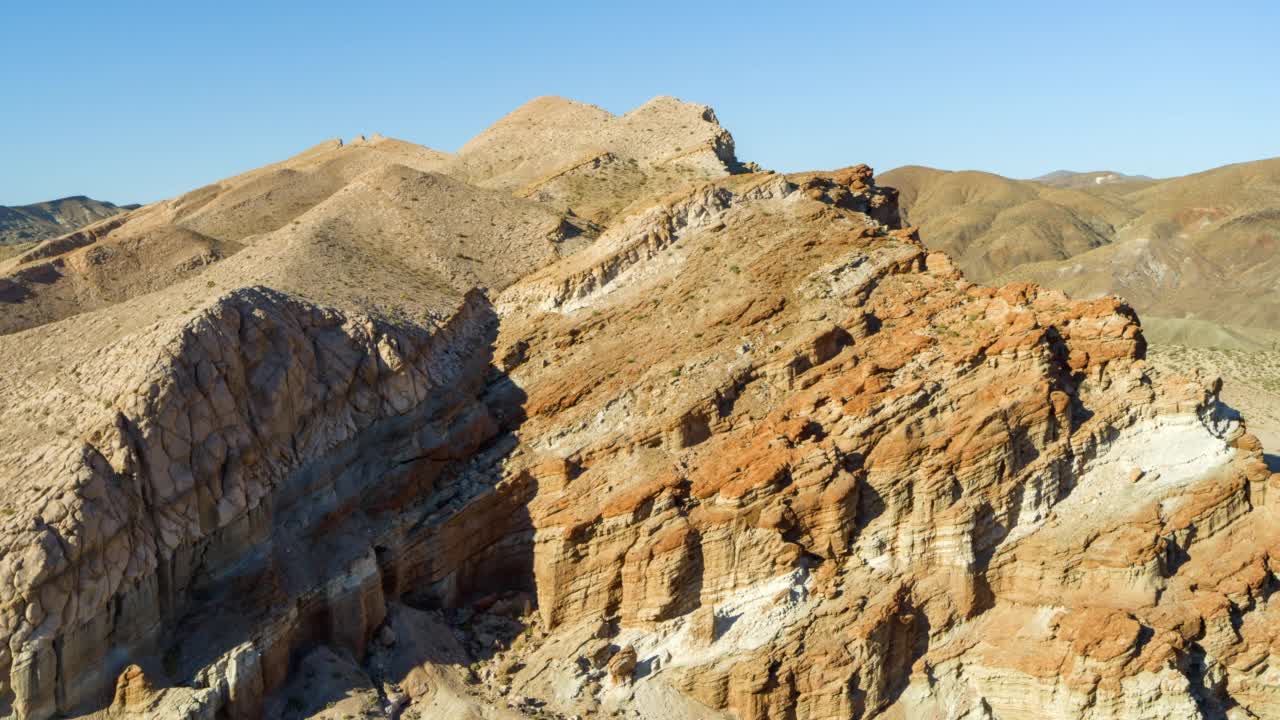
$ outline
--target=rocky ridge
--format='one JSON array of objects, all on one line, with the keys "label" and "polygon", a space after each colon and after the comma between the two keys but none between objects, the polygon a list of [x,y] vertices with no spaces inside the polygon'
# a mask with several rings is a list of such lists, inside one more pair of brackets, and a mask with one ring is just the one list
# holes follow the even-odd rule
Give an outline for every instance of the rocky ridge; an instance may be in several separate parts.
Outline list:
[{"label": "rocky ridge", "polygon": [[[48,243],[20,264],[51,263],[66,279],[78,253],[134,243],[172,246],[150,228],[201,234],[227,251],[132,293],[61,305],[1,338],[0,476],[7,487],[0,535],[3,714],[21,718],[579,717],[617,713],[648,718],[1017,717],[1108,718],[1265,717],[1277,712],[1271,666],[1275,477],[1214,380],[1148,365],[1138,316],[1116,297],[1079,301],[1033,285],[976,286],[900,221],[896,191],[877,186],[865,165],[821,174],[744,173],[709,110],[663,98],[621,117],[563,101],[536,100],[453,157],[382,138],[325,147],[147,210],[117,226]],[[606,164],[582,163],[576,147],[527,169],[506,155],[530,125],[530,147],[576,137],[644,170],[640,186],[621,184]],[[585,222],[574,206],[626,185],[628,208]],[[42,286],[13,277],[12,310],[38,306]],[[690,170],[685,117],[710,141]],[[551,178],[546,195],[528,191],[526,175]],[[630,129],[663,126],[664,145]]]}]

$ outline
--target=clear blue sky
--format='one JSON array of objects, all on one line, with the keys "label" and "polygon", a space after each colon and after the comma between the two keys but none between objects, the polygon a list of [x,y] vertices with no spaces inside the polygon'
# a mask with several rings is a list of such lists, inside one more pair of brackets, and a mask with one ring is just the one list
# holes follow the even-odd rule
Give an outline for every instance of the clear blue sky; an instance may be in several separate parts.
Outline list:
[{"label": "clear blue sky", "polygon": [[524,2],[164,3],[7,0],[0,8],[0,204],[18,204],[78,193],[125,203],[160,199],[283,157],[325,139],[376,131],[450,151],[531,96],[556,93],[622,112],[659,93],[710,104],[738,141],[739,156],[785,172],[866,162],[881,170],[904,164],[991,171],[1022,178],[1061,168],[1171,175],[1280,154],[1280,3],[1270,2],[856,2]]}]

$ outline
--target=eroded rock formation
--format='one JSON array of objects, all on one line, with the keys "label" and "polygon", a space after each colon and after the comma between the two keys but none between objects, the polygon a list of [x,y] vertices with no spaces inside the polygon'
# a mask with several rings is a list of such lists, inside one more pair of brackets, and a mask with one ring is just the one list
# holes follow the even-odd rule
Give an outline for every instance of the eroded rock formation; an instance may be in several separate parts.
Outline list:
[{"label": "eroded rock formation", "polygon": [[[4,481],[0,691],[8,717],[574,717],[622,712],[649,718],[1126,718],[1265,717],[1280,713],[1271,666],[1275,476],[1214,381],[1150,367],[1137,315],[1115,297],[1082,302],[1032,285],[975,286],[899,221],[895,191],[876,186],[867,167],[792,175],[743,172],[709,110],[662,99],[620,118],[546,99],[513,114],[455,158],[382,138],[323,148],[209,190],[200,214],[176,200],[152,217],[237,246],[157,290],[35,319],[1,339],[1,476]],[[307,196],[296,219],[277,207],[255,219],[271,226],[237,233],[228,214],[283,182]],[[558,144],[586,127],[591,137],[533,165],[501,170],[524,125],[542,128],[528,142]],[[41,263],[129,241],[129,223],[46,246]],[[620,183],[612,160],[583,162],[584,147],[645,175],[620,210],[586,189]],[[596,223],[574,223],[576,198],[597,207]],[[686,125],[650,134],[672,117]]]}]

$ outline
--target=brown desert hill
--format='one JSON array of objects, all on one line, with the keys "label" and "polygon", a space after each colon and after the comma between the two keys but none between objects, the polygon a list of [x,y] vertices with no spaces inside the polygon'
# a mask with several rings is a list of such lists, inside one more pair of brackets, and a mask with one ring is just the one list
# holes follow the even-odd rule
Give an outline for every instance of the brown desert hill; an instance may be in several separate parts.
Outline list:
[{"label": "brown desert hill", "polygon": [[1128,196],[1132,207],[1141,213],[1118,231],[1114,243],[1058,263],[1033,264],[1009,270],[1004,277],[1019,277],[1063,289],[1083,298],[1111,292],[1129,298],[1141,312],[1179,324],[1200,320],[1230,328],[1256,328],[1272,333],[1280,330],[1280,296],[1276,285],[1280,268],[1280,158],[1230,166],[1162,182]]},{"label": "brown desert hill", "polygon": [[[253,258],[268,254],[273,262],[243,265],[251,273],[298,273],[292,262],[310,268],[302,274],[328,285],[332,263],[348,261],[346,254],[325,258],[324,246],[374,262],[395,262],[402,254],[391,250],[379,258],[375,245],[412,237],[417,273],[429,273],[432,283],[447,287],[481,285],[500,288],[516,275],[564,250],[557,245],[582,232],[560,213],[508,195],[469,186],[428,171],[441,165],[443,155],[411,144],[376,137],[347,144],[336,141],[323,144],[281,163],[253,171],[47,242],[0,265],[0,299],[13,307],[0,317],[0,333],[21,330],[153,292],[195,275],[253,245],[265,245]],[[481,258],[497,258],[507,269],[490,274]],[[382,282],[371,276],[365,279],[371,295],[380,295]]]},{"label": "brown desert hill", "polygon": [[374,135],[367,139],[361,136],[349,143],[333,140],[322,143],[286,161],[255,170],[188,193],[172,201],[170,222],[219,240],[239,241],[248,236],[277,229],[328,197],[366,171],[394,163],[426,171],[439,170],[447,160],[447,154],[405,142]]},{"label": "brown desert hill", "polygon": [[[1280,481],[1213,379],[1149,361],[1138,316],[1115,296],[1082,301],[1029,283],[978,286],[901,222],[897,192],[878,186],[867,166],[801,174],[727,173],[699,181],[681,172],[584,233],[562,203],[451,171],[452,159],[378,139],[328,147],[47,245],[26,263],[50,262],[71,289],[83,253],[120,248],[152,227],[224,244],[225,256],[108,302],[85,304],[0,339],[0,716],[29,720],[69,717],[147,720],[641,717],[647,720],[914,717],[1126,720],[1275,716],[1277,507]],[[26,277],[3,310],[41,307],[38,279]],[[155,236],[152,251],[180,244]]]},{"label": "brown desert hill", "polygon": [[660,96],[618,117],[598,107],[556,97],[539,97],[507,115],[461,148],[447,171],[478,185],[503,189],[518,195],[560,204],[593,221],[604,223],[639,198],[659,196],[681,184],[720,177],[738,170],[732,136],[720,126],[711,108]]},{"label": "brown desert hill", "polygon": [[1112,171],[1095,171],[1081,172],[1065,170],[1059,170],[1031,179],[1035,182],[1062,187],[1083,188],[1122,183],[1126,185],[1122,190],[1128,191],[1139,189],[1150,182],[1154,182],[1153,178],[1143,175],[1128,175]]},{"label": "brown desert hill", "polygon": [[120,206],[82,196],[74,196],[46,202],[10,207],[0,206],[0,260],[28,249],[31,245],[45,239],[59,236],[106,218],[137,208],[136,205]]},{"label": "brown desert hill", "polygon": [[398,312],[422,305],[436,291],[457,298],[477,287],[496,291],[590,241],[568,218],[550,208],[500,192],[475,187],[449,177],[394,164],[369,170],[279,231],[257,238],[243,254],[211,274],[211,279],[233,278],[232,269],[251,277],[238,283],[268,285],[329,305],[355,306],[366,312]]},{"label": "brown desert hill", "polygon": [[[726,175],[737,166],[730,135],[718,125],[711,109],[661,96],[618,118],[598,108],[557,98],[540,98],[524,106],[470,141],[456,157],[408,142],[375,135],[348,143],[330,140],[285,161],[260,168],[52,240],[0,264],[0,303],[23,302],[11,312],[0,315],[0,333],[22,330],[153,291],[193,275],[292,223],[369,172],[397,165],[423,172],[443,172],[466,182],[474,208],[452,212],[427,205],[417,205],[418,224],[402,231],[441,241],[441,230],[431,226],[438,211],[455,218],[480,216],[480,207],[494,207],[494,196],[513,208],[532,208],[536,202],[562,217],[559,230],[534,232],[541,243],[595,234],[591,219],[607,220],[645,196],[658,197],[688,183]],[[483,265],[477,258],[495,248],[484,243],[506,242],[508,227],[494,236],[478,219],[450,229],[448,258],[439,260],[441,276],[468,276],[489,287],[500,278],[464,269]],[[355,225],[376,223],[379,216],[351,215]],[[520,240],[513,249],[513,264],[524,250]],[[406,196],[406,208],[420,201]]]},{"label": "brown desert hill", "polygon": [[137,205],[123,206],[82,196],[73,196],[50,201],[21,206],[0,207],[0,245],[35,242],[60,235],[100,220],[129,210],[136,209]]},{"label": "brown desert hill", "polygon": [[899,190],[904,218],[921,229],[922,238],[932,247],[949,252],[968,275],[981,281],[1028,262],[1062,260],[1111,242],[1117,229],[1136,215],[1107,185],[1099,189],[1058,188],[1035,182],[1013,180],[992,174],[971,171],[951,172],[910,165],[881,174],[877,182]]},{"label": "brown desert hill", "polygon": [[1198,338],[1211,344],[1262,335],[1258,346],[1268,346],[1271,334],[1280,330],[1275,283],[1280,274],[1276,251],[1280,238],[1280,158],[1229,166],[1169,180],[1113,183],[1073,190],[1049,189],[1039,182],[1018,181],[980,173],[956,173],[906,167],[883,174],[880,181],[901,189],[905,216],[920,227],[925,243],[952,252],[966,271],[976,278],[1033,281],[1085,298],[1118,293],[1155,320],[1159,338]]}]

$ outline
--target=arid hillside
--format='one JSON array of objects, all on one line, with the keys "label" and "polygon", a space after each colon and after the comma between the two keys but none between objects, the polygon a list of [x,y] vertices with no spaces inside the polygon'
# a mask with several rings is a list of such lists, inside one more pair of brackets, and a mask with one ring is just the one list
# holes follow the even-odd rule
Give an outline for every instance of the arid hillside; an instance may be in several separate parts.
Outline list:
[{"label": "arid hillside", "polygon": [[877,178],[878,183],[898,189],[905,220],[919,227],[928,246],[948,252],[966,273],[977,280],[986,280],[1030,262],[1063,260],[1113,242],[1117,229],[1134,218],[1136,213],[1122,198],[1127,185],[1078,188],[1058,187],[1037,182],[1016,180],[982,172],[949,172],[914,166],[895,169]]},{"label": "arid hillside", "polygon": [[1270,349],[1280,326],[1280,295],[1276,290],[1280,272],[1276,251],[1280,244],[1280,158],[1217,168],[1203,173],[1165,180],[1134,179],[1096,184],[1013,180],[983,173],[938,171],[914,166],[883,173],[880,183],[900,189],[905,217],[918,226],[927,245],[948,251],[971,277],[985,281],[1027,280],[1063,290],[1080,299],[1116,294],[1128,300],[1150,323],[1151,337],[1160,341],[1247,348]]},{"label": "arid hillside", "polygon": [[636,202],[654,198],[685,182],[716,178],[737,167],[732,136],[718,124],[712,109],[660,96],[621,116],[614,116],[597,107],[552,96],[535,99],[506,116],[467,143],[448,164],[446,171],[481,186],[499,188],[520,196],[571,208],[579,215],[595,222],[606,222]]},{"label": "arid hillside", "polygon": [[[1127,216],[1139,206],[1110,195],[981,177],[982,190],[930,190],[934,171],[914,170],[900,192],[880,185],[866,165],[795,174],[752,171],[708,107],[660,97],[622,115],[560,98],[537,98],[451,154],[380,136],[324,143],[294,157],[44,242],[0,266],[0,717],[118,720],[644,718],[650,720],[873,718],[1169,720],[1279,716],[1276,586],[1280,476],[1217,380],[1177,355],[1150,360],[1139,316],[1119,297],[1077,298],[1023,281],[987,287],[966,276],[947,253],[929,249],[901,215],[953,196]],[[1093,236],[1045,232],[1046,248],[1071,249]],[[998,214],[956,216],[967,227],[998,226]]]},{"label": "arid hillside", "polygon": [[102,219],[133,209],[138,206],[120,206],[82,196],[77,196],[28,205],[8,207],[0,206],[0,259],[16,254],[45,239],[59,236]]}]

